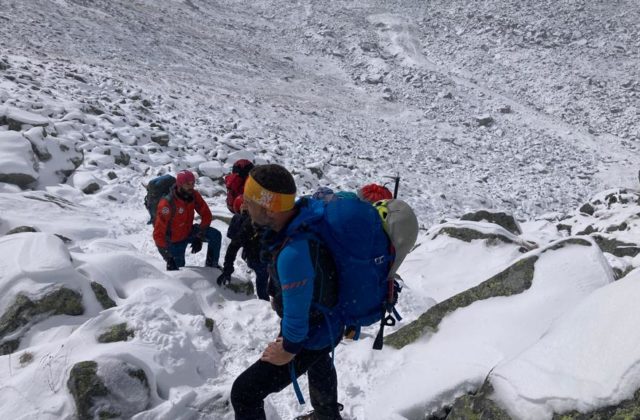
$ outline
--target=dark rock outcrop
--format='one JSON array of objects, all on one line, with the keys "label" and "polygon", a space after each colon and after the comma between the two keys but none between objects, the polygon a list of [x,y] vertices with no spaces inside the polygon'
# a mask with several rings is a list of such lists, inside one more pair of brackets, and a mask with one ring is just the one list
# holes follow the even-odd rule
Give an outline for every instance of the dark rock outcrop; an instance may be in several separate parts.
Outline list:
[{"label": "dark rock outcrop", "polygon": [[512,215],[502,212],[490,212],[485,210],[481,210],[476,212],[468,213],[462,216],[460,220],[480,222],[478,221],[486,221],[500,226],[515,235],[520,235],[522,232],[518,224]]},{"label": "dark rock outcrop", "polygon": [[91,282],[91,287],[98,301],[104,309],[109,309],[109,308],[117,306],[116,304],[109,296],[106,289],[100,284],[96,282]]}]

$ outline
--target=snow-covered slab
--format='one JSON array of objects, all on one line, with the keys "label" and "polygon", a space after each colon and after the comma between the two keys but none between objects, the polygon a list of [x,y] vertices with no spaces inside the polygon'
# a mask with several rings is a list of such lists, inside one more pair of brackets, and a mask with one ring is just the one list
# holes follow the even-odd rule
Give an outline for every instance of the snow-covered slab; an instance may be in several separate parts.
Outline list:
[{"label": "snow-covered slab", "polygon": [[20,109],[12,107],[7,107],[5,114],[6,118],[10,123],[13,122],[21,125],[25,124],[35,126],[45,126],[49,124],[49,118],[45,117],[41,115]]},{"label": "snow-covered slab", "polygon": [[30,143],[22,134],[11,131],[0,132],[0,181],[15,184],[24,188],[38,179],[38,172],[34,169],[35,159]]},{"label": "snow-covered slab", "polygon": [[439,235],[434,239],[429,235],[422,234],[416,242],[420,245],[409,254],[401,266],[399,272],[412,294],[400,297],[400,307],[406,303],[406,299],[410,299],[416,295],[432,298],[439,302],[470,288],[489,278],[506,267],[522,255],[517,244],[500,242],[490,246],[484,241],[476,241],[466,242],[454,239],[446,235]]},{"label": "snow-covered slab", "polygon": [[216,161],[209,162],[205,162],[198,165],[198,172],[212,179],[218,179],[222,177],[226,171],[220,163]]},{"label": "snow-covered slab", "polygon": [[81,240],[107,236],[110,228],[106,226],[103,219],[96,213],[78,204],[84,195],[76,189],[67,186],[54,189],[50,192],[37,191],[16,193],[0,193],[0,235],[12,229],[21,226],[33,227],[42,232],[62,235],[72,240]]},{"label": "snow-covered slab", "polygon": [[574,308],[554,322],[547,333],[533,346],[512,360],[505,361],[496,367],[489,378],[495,392],[492,398],[505,408],[515,419],[551,419],[553,414],[574,410],[589,412],[601,407],[612,405],[633,397],[634,392],[640,388],[640,331],[637,327],[640,311],[638,304],[640,297],[640,270],[635,270],[619,281],[595,291]]},{"label": "snow-covered slab", "polygon": [[[593,244],[587,246],[569,243],[556,249],[553,244],[544,249],[528,253],[526,257],[537,256],[531,287],[521,293],[506,297],[497,297],[474,302],[449,314],[440,322],[437,332],[428,335],[399,351],[386,350],[379,356],[365,355],[376,369],[367,372],[373,377],[358,399],[365,411],[367,419],[390,419],[397,413],[409,418],[421,417],[451,403],[456,397],[478,389],[494,366],[515,356],[537,343],[556,319],[569,311],[595,290],[613,282],[613,274],[598,247]],[[351,353],[339,355],[341,375],[350,364],[362,365],[361,354]],[[368,338],[362,343],[363,349],[372,345]],[[384,363],[373,361],[380,357],[387,359]],[[393,400],[384,397],[394,395]]]},{"label": "snow-covered slab", "polygon": [[3,257],[0,261],[0,313],[4,313],[7,307],[11,304],[18,293],[22,294],[33,300],[36,300],[52,289],[65,285],[74,290],[80,290],[83,281],[73,269],[69,252],[61,239],[48,233],[30,232],[9,235],[0,238],[0,253]]}]

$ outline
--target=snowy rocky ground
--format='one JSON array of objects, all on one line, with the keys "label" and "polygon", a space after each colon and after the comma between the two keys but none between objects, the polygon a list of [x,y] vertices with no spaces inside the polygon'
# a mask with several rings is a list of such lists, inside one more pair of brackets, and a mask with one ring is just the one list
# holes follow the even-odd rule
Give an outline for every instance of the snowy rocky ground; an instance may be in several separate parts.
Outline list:
[{"label": "snowy rocky ground", "polygon": [[[352,190],[367,182],[391,182],[385,177],[401,174],[400,196],[414,205],[424,232],[401,272],[408,283],[400,306],[408,328],[391,339],[395,347],[373,354],[370,338],[337,348],[341,398],[351,419],[454,417],[467,409],[520,418],[550,418],[554,413],[593,412],[623,405],[638,389],[636,337],[626,319],[636,319],[639,237],[637,201],[640,21],[640,6],[634,1],[585,2],[364,1],[251,2],[188,0],[93,1],[73,0],[5,0],[0,3],[0,229],[0,266],[0,351],[0,406],[3,414],[31,418],[72,418],[79,409],[69,391],[95,370],[111,393],[93,395],[98,403],[82,409],[140,418],[232,418],[227,396],[234,377],[253,361],[277,331],[277,320],[266,305],[244,294],[213,286],[216,271],[201,268],[204,256],[190,256],[189,269],[166,274],[152,242],[142,203],[145,182],[158,174],[190,168],[199,174],[198,185],[217,215],[216,228],[226,230],[222,177],[238,157],[283,164],[293,171],[302,194],[323,185]],[[509,231],[480,217],[460,221],[462,214],[482,208],[514,214],[523,230]],[[302,411],[289,390],[267,401],[269,418],[289,418]],[[495,295],[495,283],[513,285],[504,271],[529,273],[530,286]],[[122,322],[114,334],[119,341],[98,343],[97,338]],[[251,276],[238,262],[238,284]]]}]

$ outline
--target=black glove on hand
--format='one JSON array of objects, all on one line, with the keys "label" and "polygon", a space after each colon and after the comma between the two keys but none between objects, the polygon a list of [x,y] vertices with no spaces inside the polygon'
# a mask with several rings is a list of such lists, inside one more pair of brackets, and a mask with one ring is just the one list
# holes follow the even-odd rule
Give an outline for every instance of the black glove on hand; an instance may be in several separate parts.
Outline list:
[{"label": "black glove on hand", "polygon": [[194,238],[191,244],[191,253],[194,254],[195,254],[201,251],[203,244],[203,243],[202,239],[198,238]]},{"label": "black glove on hand", "polygon": [[217,279],[217,284],[220,286],[224,285],[229,284],[231,280],[231,276],[229,273],[223,272]]},{"label": "black glove on hand", "polygon": [[166,269],[168,271],[174,271],[178,270],[178,268],[175,261],[173,257],[171,257],[167,260]]}]

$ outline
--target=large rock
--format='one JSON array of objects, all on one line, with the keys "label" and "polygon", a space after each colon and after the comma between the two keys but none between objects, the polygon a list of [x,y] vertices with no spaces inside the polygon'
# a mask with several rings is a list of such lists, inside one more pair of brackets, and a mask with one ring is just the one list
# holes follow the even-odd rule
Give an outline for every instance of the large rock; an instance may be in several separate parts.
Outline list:
[{"label": "large rock", "polygon": [[122,341],[126,341],[130,338],[133,338],[135,333],[134,330],[127,328],[127,323],[122,323],[111,326],[97,337],[97,341],[101,343],[109,343]]},{"label": "large rock", "polygon": [[27,188],[37,181],[38,177],[38,173],[36,169],[36,162],[30,142],[23,136],[19,133],[8,131],[10,132],[0,132],[0,182],[3,182],[16,185],[23,189]]},{"label": "large rock", "polygon": [[101,188],[105,183],[105,181],[99,179],[94,176],[91,172],[87,171],[76,171],[73,175],[72,179],[72,183],[74,187],[82,191],[86,194],[93,194],[101,189]]},{"label": "large rock", "polygon": [[37,126],[41,127],[49,125],[49,119],[38,114],[16,108],[8,107],[5,114],[5,118],[9,126],[9,130],[20,131],[23,125]]},{"label": "large rock", "polygon": [[110,298],[106,289],[100,283],[93,281],[95,282],[91,282],[91,287],[94,293],[96,298],[103,308],[106,309],[117,306],[115,302]]},{"label": "large rock", "polygon": [[161,146],[168,146],[170,140],[169,135],[168,133],[162,132],[156,132],[151,135],[151,141],[156,143],[160,145]]},{"label": "large rock", "polygon": [[509,414],[501,408],[494,401],[489,398],[493,392],[490,382],[486,381],[479,391],[473,394],[468,394],[458,398],[454,403],[449,412],[444,418],[447,420],[478,420],[482,419],[491,420],[511,420]]},{"label": "large rock", "polygon": [[482,219],[479,221],[473,221],[469,220],[448,222],[434,229],[433,239],[442,234],[466,242],[471,242],[477,240],[484,240],[489,245],[495,244],[500,242],[508,244],[513,244],[521,246],[521,252],[525,252],[537,248],[537,244],[524,240],[517,235],[511,232],[505,228],[493,222],[487,222],[479,217],[469,216],[469,218],[473,218]]},{"label": "large rock", "polygon": [[106,358],[95,361],[85,361],[75,364],[70,372],[67,386],[75,402],[79,419],[129,418],[149,407],[151,399],[148,381],[144,370],[117,359]]},{"label": "large rock", "polygon": [[32,146],[34,152],[40,161],[49,161],[52,157],[51,153],[48,149],[48,146],[45,140],[46,135],[46,131],[41,127],[34,127],[24,133],[24,136],[28,139]]},{"label": "large rock", "polygon": [[535,263],[539,257],[531,256],[518,261],[503,271],[475,287],[454,296],[433,306],[416,320],[385,338],[385,343],[399,349],[413,342],[426,333],[437,331],[439,324],[446,315],[460,308],[468,306],[477,301],[499,296],[508,296],[521,293],[532,285]]},{"label": "large rock", "polygon": [[609,253],[618,257],[626,257],[624,256],[634,257],[640,254],[640,248],[639,244],[623,242],[611,237],[604,236],[603,234],[595,234],[591,236],[594,237],[593,238],[603,251]]},{"label": "large rock", "polygon": [[206,176],[212,179],[218,179],[222,178],[225,173],[224,167],[218,162],[214,161],[210,162],[206,162],[199,164],[198,169],[199,174]]},{"label": "large rock", "polygon": [[82,302],[82,296],[77,292],[63,287],[51,292],[37,300],[33,300],[23,294],[19,294],[0,318],[0,341],[6,336],[36,321],[42,320],[44,317],[63,314],[75,316],[84,314],[84,308]]},{"label": "large rock", "polygon": [[484,210],[474,212],[465,214],[461,218],[461,220],[476,221],[476,222],[485,221],[501,226],[515,235],[520,235],[522,232],[519,225],[512,215],[502,212],[492,212]]}]

